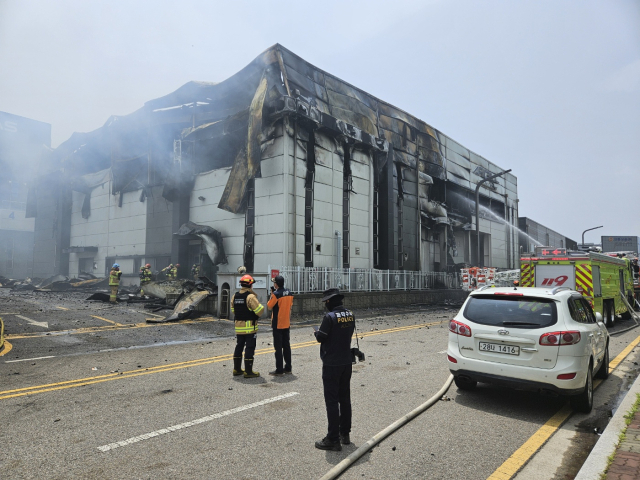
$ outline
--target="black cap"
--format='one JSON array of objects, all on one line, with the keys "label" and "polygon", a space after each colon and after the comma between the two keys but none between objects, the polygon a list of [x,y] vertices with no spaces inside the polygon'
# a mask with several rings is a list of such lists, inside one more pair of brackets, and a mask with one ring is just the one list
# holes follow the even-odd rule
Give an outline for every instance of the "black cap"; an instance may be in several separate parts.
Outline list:
[{"label": "black cap", "polygon": [[285,280],[283,276],[279,275],[275,277],[271,280],[278,286],[281,287],[285,286],[284,285]]},{"label": "black cap", "polygon": [[334,297],[339,297],[339,299],[343,299],[345,297],[340,292],[338,288],[331,288],[329,289],[328,289],[323,292],[323,296],[321,301],[324,302]]}]

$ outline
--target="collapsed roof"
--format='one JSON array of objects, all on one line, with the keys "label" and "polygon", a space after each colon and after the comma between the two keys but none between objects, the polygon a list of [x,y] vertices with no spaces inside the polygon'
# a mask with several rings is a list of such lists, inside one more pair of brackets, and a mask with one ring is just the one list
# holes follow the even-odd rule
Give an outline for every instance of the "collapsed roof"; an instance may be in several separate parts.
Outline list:
[{"label": "collapsed roof", "polygon": [[[391,144],[392,162],[418,171],[421,211],[430,218],[446,218],[446,211],[424,192],[436,179],[445,180],[472,191],[478,182],[502,170],[444,135],[423,121],[312,65],[277,43],[265,51],[239,72],[220,83],[189,82],[168,95],[146,102],[142,108],[128,115],[110,117],[102,127],[89,133],[75,133],[52,153],[53,159],[70,177],[110,169],[113,194],[142,189],[151,185],[164,185],[164,196],[170,200],[189,191],[194,174],[222,167],[233,167],[219,207],[235,213],[242,211],[248,180],[259,174],[261,144],[267,116],[277,117],[280,112],[302,114],[318,126],[339,132],[345,137],[385,152]],[[508,203],[515,202],[515,177],[507,174],[504,179],[489,181],[484,186],[502,197]],[[181,154],[174,139],[181,139],[186,147],[192,149],[192,164],[183,166],[175,161]],[[71,182],[74,190],[85,192],[88,199],[94,179]],[[85,200],[82,216],[90,214],[89,202]]]}]

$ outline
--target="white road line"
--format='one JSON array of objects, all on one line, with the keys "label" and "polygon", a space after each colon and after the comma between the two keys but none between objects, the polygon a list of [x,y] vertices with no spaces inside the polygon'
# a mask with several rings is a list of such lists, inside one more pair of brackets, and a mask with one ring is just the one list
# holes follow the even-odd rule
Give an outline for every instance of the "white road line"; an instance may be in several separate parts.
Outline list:
[{"label": "white road line", "polygon": [[437,352],[438,354],[442,354],[447,353],[447,350],[445,350]]},{"label": "white road line", "polygon": [[38,322],[34,320],[24,316],[20,315],[14,315],[18,318],[20,318],[24,320],[33,325],[46,328],[48,329],[48,322]]},{"label": "white road line", "polygon": [[6,363],[11,363],[27,361],[39,360],[42,359],[55,358],[55,356],[42,356],[44,357],[39,357],[27,359],[10,360],[3,362]]},{"label": "white road line", "polygon": [[100,451],[104,452],[135,443],[151,438],[185,428],[193,426],[220,418],[247,410],[253,408],[288,398],[300,394],[297,392],[290,392],[282,395],[250,404],[238,407],[218,413],[207,416],[188,422],[168,427],[152,432],[137,436],[124,440],[97,447]]}]

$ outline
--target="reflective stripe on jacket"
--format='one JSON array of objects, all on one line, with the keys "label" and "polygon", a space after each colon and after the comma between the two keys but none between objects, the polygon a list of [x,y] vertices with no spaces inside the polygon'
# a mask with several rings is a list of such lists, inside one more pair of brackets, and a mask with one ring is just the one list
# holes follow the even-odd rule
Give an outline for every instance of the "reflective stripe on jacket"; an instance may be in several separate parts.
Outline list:
[{"label": "reflective stripe on jacket", "polygon": [[113,269],[110,270],[109,281],[109,285],[112,286],[118,286],[119,284],[120,277],[122,273],[123,272]]},{"label": "reflective stripe on jacket", "polygon": [[151,280],[151,276],[152,274],[150,270],[144,267],[142,267],[139,276],[142,284],[143,283],[150,282]]},{"label": "reflective stripe on jacket", "polygon": [[249,288],[243,288],[237,293],[233,295],[231,302],[231,310],[234,314],[235,326],[235,334],[242,335],[256,333],[258,329],[257,321],[264,308],[259,302],[254,292]]}]

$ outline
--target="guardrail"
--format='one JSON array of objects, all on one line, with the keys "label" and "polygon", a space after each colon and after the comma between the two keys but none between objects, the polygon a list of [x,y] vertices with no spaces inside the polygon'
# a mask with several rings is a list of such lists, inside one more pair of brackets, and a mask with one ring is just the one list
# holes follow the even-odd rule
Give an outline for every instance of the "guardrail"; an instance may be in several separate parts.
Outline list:
[{"label": "guardrail", "polygon": [[294,293],[306,293],[321,292],[330,288],[338,288],[342,291],[351,292],[367,292],[405,290],[449,289],[461,289],[461,279],[459,273],[433,272],[422,272],[394,270],[360,269],[355,268],[337,269],[339,268],[275,266],[270,265],[268,271],[278,270],[280,275],[284,277],[286,287]]}]

